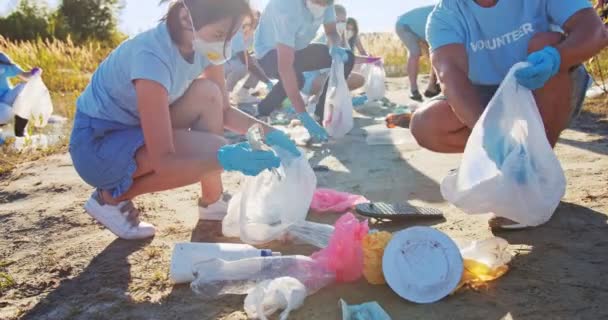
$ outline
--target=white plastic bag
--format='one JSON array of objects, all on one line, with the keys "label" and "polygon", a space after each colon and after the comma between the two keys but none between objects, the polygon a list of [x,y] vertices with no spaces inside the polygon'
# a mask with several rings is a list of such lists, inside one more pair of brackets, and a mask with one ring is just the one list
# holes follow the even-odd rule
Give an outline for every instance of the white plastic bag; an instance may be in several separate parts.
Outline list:
[{"label": "white plastic bag", "polygon": [[227,216],[223,219],[223,235],[230,237],[240,237],[243,242],[254,245],[266,243],[281,238],[290,226],[306,219],[317,183],[316,177],[304,153],[299,157],[295,157],[289,152],[279,148],[273,149],[281,159],[282,164],[278,171],[279,175],[270,171],[265,171],[255,177],[248,178],[241,192],[235,195],[229,203]]},{"label": "white plastic bag", "polygon": [[385,79],[386,77],[384,68],[382,64],[378,62],[378,64],[367,65],[369,69],[367,71],[365,91],[370,102],[371,101],[379,100],[385,97],[386,92],[385,83]]},{"label": "white plastic bag", "polygon": [[279,320],[286,320],[290,312],[302,306],[304,301],[307,296],[307,291],[305,286],[297,279],[289,277],[276,278],[278,279],[264,281],[257,285],[247,296],[244,301],[244,308],[249,318],[267,320],[267,316],[274,314],[278,310],[284,309],[280,316]]},{"label": "white plastic bag", "polygon": [[344,137],[347,133],[351,131],[354,125],[353,116],[353,108],[352,101],[346,80],[344,76],[344,65],[339,59],[334,59],[331,67],[327,94],[325,104],[325,117],[323,123],[329,135],[334,138],[339,138]]},{"label": "white plastic bag", "polygon": [[34,74],[28,81],[16,99],[13,105],[13,112],[21,118],[31,120],[33,125],[37,127],[43,127],[47,125],[48,121],[52,114],[53,110],[53,106],[49,92],[42,80],[40,74]]},{"label": "white plastic bag", "polygon": [[442,182],[441,191],[445,199],[469,214],[478,214],[493,213],[497,216],[506,218],[527,226],[535,226],[548,222],[565,192],[565,177],[559,162],[547,140],[542,120],[531,91],[519,85],[514,76],[514,71],[525,66],[525,62],[513,66],[471,133],[464,152],[462,163],[459,170],[447,176]]}]

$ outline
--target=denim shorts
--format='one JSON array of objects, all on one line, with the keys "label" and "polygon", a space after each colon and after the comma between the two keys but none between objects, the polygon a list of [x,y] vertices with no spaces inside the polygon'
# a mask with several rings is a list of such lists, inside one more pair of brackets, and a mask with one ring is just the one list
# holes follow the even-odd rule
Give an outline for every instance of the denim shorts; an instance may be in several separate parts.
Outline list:
[{"label": "denim shorts", "polygon": [[[570,72],[570,77],[572,85],[572,91],[570,99],[570,110],[571,114],[570,117],[571,121],[579,115],[583,107],[586,93],[592,82],[589,74],[586,70],[584,66],[581,65],[573,68]],[[498,89],[499,85],[474,85],[475,88],[480,97],[483,106],[486,107]],[[447,100],[446,95],[440,95],[430,99],[430,101]]]},{"label": "denim shorts", "polygon": [[126,125],[106,120],[93,118],[81,112],[76,113],[73,130],[71,135],[69,149],[74,168],[84,181],[95,188],[110,192],[114,198],[120,197],[131,188],[133,181],[133,175],[137,169],[135,157],[137,150],[144,145],[144,139],[141,127]]}]

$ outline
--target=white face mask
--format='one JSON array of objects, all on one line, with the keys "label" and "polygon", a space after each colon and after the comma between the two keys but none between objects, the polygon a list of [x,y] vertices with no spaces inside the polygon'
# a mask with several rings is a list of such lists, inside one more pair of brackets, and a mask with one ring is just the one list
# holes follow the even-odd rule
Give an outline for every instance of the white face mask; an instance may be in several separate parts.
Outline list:
[{"label": "white face mask", "polygon": [[186,7],[188,11],[193,33],[192,47],[195,53],[199,54],[208,59],[212,64],[217,65],[222,65],[231,58],[231,53],[232,53],[230,40],[226,45],[224,41],[208,42],[198,37],[194,25],[192,17],[190,10]]},{"label": "white face mask", "polygon": [[307,6],[309,10],[315,19],[317,19],[321,18],[325,14],[326,6],[323,6],[315,3],[311,0],[307,0]]},{"label": "white face mask", "polygon": [[347,27],[346,23],[344,22],[340,22],[336,23],[336,29],[338,33],[338,34],[343,35],[345,34]]},{"label": "white face mask", "polygon": [[346,38],[350,40],[351,39],[353,38],[355,34],[354,31],[350,30],[347,30],[346,33]]}]

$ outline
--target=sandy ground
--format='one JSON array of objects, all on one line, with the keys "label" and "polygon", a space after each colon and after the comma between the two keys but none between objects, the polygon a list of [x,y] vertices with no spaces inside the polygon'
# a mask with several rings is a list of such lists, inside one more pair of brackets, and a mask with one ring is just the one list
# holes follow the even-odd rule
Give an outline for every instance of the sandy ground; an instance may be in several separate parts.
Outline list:
[{"label": "sandy ground", "polygon": [[[14,279],[14,285],[0,289],[0,319],[245,319],[242,297],[226,297],[214,303],[206,303],[195,297],[187,285],[172,286],[167,279],[170,255],[173,244],[179,241],[237,241],[222,238],[219,223],[198,223],[196,208],[198,186],[142,197],[136,202],[146,213],[145,219],[158,226],[158,235],[151,241],[135,242],[117,240],[110,232],[95,224],[82,209],[92,189],[80,181],[71,165],[69,155],[61,154],[33,163],[24,164],[0,182],[0,270]],[[351,304],[377,300],[394,319],[608,319],[608,169],[608,121],[585,113],[564,136],[556,149],[568,179],[568,191],[553,219],[545,226],[532,230],[498,234],[510,242],[516,257],[508,274],[485,290],[463,292],[431,305],[416,305],[402,300],[386,286],[370,286],[363,280],[353,284],[331,286],[308,298],[304,306],[292,314],[291,319],[339,319],[338,299],[343,298]],[[460,157],[431,153],[414,145],[392,146],[367,146],[362,127],[373,124],[390,110],[366,107],[357,114],[356,127],[345,139],[322,150],[310,150],[311,163],[328,165],[332,171],[318,174],[320,186],[362,194],[373,200],[392,201],[409,200],[445,210],[447,219],[433,226],[455,238],[464,239],[482,239],[492,236],[483,217],[468,217],[443,201],[439,191],[439,182],[449,170],[458,167]],[[403,79],[391,79],[389,83],[389,98],[398,103],[408,103]],[[273,244],[271,248],[286,253],[310,254],[312,247]],[[227,190],[231,192],[238,190],[242,177],[236,174],[227,174],[224,179]],[[332,214],[322,216],[312,213],[308,219],[331,223],[339,216]],[[373,225],[373,227],[393,231],[404,229],[409,225]]]}]

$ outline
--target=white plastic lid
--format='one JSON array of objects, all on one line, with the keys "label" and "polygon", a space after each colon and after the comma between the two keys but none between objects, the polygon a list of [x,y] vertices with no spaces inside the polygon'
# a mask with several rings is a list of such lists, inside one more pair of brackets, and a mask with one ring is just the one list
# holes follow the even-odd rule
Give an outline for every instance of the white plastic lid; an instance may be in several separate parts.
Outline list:
[{"label": "white plastic lid", "polygon": [[463,261],[457,245],[444,233],[429,227],[413,227],[395,234],[385,250],[383,258],[383,272],[389,286],[400,296],[409,301],[422,304],[436,302],[447,296],[455,290],[463,274]]}]

